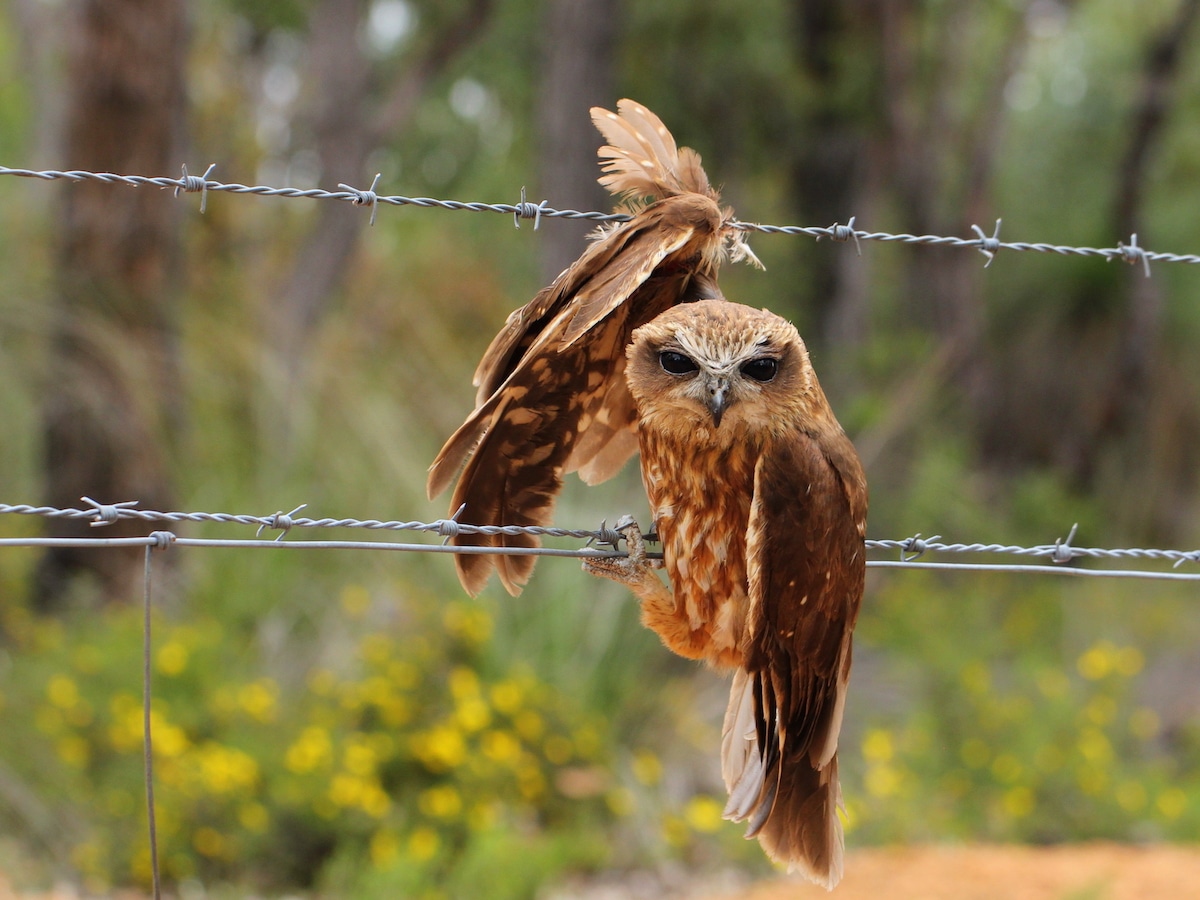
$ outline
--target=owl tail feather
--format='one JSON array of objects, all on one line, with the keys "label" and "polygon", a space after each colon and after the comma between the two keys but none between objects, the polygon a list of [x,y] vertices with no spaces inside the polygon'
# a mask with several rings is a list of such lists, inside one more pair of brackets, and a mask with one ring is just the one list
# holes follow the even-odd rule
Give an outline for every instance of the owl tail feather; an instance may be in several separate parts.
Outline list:
[{"label": "owl tail feather", "polygon": [[836,754],[819,769],[806,753],[783,752],[766,760],[760,749],[755,711],[756,679],[744,669],[736,670],[723,728],[722,749],[722,772],[730,796],[724,813],[726,819],[748,822],[747,838],[757,838],[769,857],[832,891],[842,878],[844,849],[843,830],[837,811],[841,801]]}]

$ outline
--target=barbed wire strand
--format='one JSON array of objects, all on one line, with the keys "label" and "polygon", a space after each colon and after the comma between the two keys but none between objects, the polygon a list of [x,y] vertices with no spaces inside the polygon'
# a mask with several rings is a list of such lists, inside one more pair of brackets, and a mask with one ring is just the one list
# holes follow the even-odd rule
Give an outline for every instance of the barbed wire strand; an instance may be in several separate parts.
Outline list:
[{"label": "barbed wire strand", "polygon": [[[339,191],[225,183],[208,178],[216,165],[210,165],[204,176],[189,175],[184,165],[181,177],[126,175],[75,170],[38,170],[0,166],[0,175],[46,180],[88,181],[137,187],[155,187],[187,193],[201,192],[201,213],[206,209],[208,195],[215,192],[294,199],[332,200],[370,207],[372,225],[380,204],[461,211],[490,212],[513,216],[518,227],[521,219],[533,219],[535,230],[543,218],[561,218],[609,223],[628,221],[627,214],[552,208],[544,200],[537,204],[526,201],[523,189],[518,204],[474,202],[379,194],[376,189],[380,175],[376,175],[370,189],[361,190],[342,183]],[[1139,246],[1137,235],[1111,248],[1080,247],[1038,242],[1012,242],[999,240],[1001,222],[999,218],[990,237],[977,225],[972,225],[976,238],[860,230],[855,228],[856,218],[852,216],[845,225],[837,223],[829,226],[784,226],[736,221],[735,228],[767,234],[801,235],[841,242],[853,240],[861,252],[861,241],[891,242],[976,249],[986,257],[985,267],[990,266],[1000,250],[1088,257],[1123,261],[1132,265],[1141,264],[1148,278],[1152,262],[1200,264],[1200,255],[1158,252]]]},{"label": "barbed wire strand", "polygon": [[[155,531],[146,536],[104,538],[27,536],[0,539],[0,547],[143,547],[164,549],[169,546],[236,549],[343,550],[443,553],[471,555],[543,556],[567,558],[613,558],[627,555],[617,548],[621,532],[602,523],[597,530],[533,526],[478,526],[446,518],[432,522],[343,518],[314,519],[277,513],[267,516],[198,512],[162,512],[135,508],[132,501],[106,505],[84,498],[92,507],[85,509],[0,503],[0,514],[32,515],[52,519],[87,519],[96,527],[122,520],[157,522],[200,522],[249,525],[282,530],[277,539],[235,539],[180,536],[171,531]],[[1200,573],[1138,569],[1069,568],[1066,564],[1079,560],[1131,560],[1169,562],[1176,568],[1183,564],[1200,562],[1200,550],[1078,547],[1072,544],[1078,526],[1052,544],[1028,546],[993,543],[945,543],[937,536],[926,538],[916,535],[900,540],[864,540],[865,550],[898,552],[899,560],[869,559],[867,565],[874,568],[1053,574],[1081,577],[1132,578],[1189,581],[1200,580]],[[582,548],[467,546],[370,540],[281,540],[293,528],[336,528],[396,531],[418,531],[437,534],[446,539],[459,535],[531,535],[587,541]],[[931,561],[918,558],[928,554],[1007,555],[1047,560],[1051,565]]]}]

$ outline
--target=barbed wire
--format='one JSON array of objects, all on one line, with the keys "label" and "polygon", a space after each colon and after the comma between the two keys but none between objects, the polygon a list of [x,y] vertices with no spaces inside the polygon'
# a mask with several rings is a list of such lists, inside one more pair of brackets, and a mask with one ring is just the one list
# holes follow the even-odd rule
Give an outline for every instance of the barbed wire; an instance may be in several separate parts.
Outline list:
[{"label": "barbed wire", "polygon": [[[480,526],[445,518],[430,522],[347,518],[312,518],[296,516],[303,506],[289,513],[277,512],[268,516],[197,512],[162,512],[136,508],[134,501],[105,505],[85,497],[86,508],[0,504],[0,514],[29,515],[52,519],[85,520],[95,527],[126,520],[149,522],[258,525],[255,539],[185,537],[163,529],[144,536],[104,538],[30,536],[0,539],[0,547],[144,547],[161,550],[171,546],[217,548],[323,550],[370,550],[485,555],[542,556],[573,558],[613,558],[627,555],[618,549],[622,536],[620,528],[602,523],[596,530],[533,526]],[[898,559],[869,558],[868,567],[891,569],[917,569],[1200,581],[1200,573],[1144,569],[1073,568],[1070,563],[1083,560],[1130,560],[1171,562],[1175,570],[1184,563],[1200,563],[1200,550],[1077,547],[1072,544],[1077,528],[1073,527],[1065,539],[1033,546],[992,543],[945,543],[938,535],[926,539],[918,535],[899,540],[864,540],[866,551],[897,553]],[[443,543],[406,543],[375,540],[283,540],[292,528],[342,528],[433,533],[443,538]],[[467,546],[450,545],[447,541],[458,535],[529,535],[586,541],[580,548]],[[923,558],[929,554],[1003,555],[1041,559],[1052,565],[933,561]],[[259,539],[264,529],[281,531],[275,539]]]},{"label": "barbed wire", "polygon": [[[526,200],[524,188],[517,204],[462,201],[380,194],[376,190],[380,176],[376,175],[370,188],[364,190],[340,183],[338,191],[224,183],[209,178],[216,165],[210,165],[203,176],[189,175],[185,164],[180,178],[90,172],[82,170],[37,170],[0,166],[0,174],[42,180],[88,181],[137,187],[156,187],[180,192],[201,194],[200,212],[205,212],[209,192],[302,199],[331,200],[371,207],[371,225],[375,222],[379,204],[512,215],[518,228],[522,219],[533,220],[535,230],[543,218],[561,218],[609,223],[629,221],[627,214],[552,208],[544,200],[536,204]],[[847,223],[827,226],[785,226],[735,221],[734,228],[768,234],[801,235],[840,242],[854,241],[861,253],[861,241],[899,242],[908,244],[972,248],[986,256],[985,267],[990,266],[1000,250],[1098,258],[1142,265],[1148,278],[1152,262],[1200,264],[1200,255],[1152,251],[1139,245],[1136,233],[1127,244],[1120,241],[1115,248],[1095,248],[1036,242],[1012,242],[999,240],[1001,220],[997,219],[991,236],[974,224],[975,238],[862,230],[855,228],[856,217],[851,216]]]}]

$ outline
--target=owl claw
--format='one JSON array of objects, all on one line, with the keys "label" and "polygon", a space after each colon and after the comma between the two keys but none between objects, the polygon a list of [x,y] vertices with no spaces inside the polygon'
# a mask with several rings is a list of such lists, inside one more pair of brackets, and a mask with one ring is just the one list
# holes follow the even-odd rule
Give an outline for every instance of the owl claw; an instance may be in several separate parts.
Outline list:
[{"label": "owl claw", "polygon": [[642,584],[649,578],[658,581],[653,573],[656,561],[649,559],[646,552],[645,540],[637,523],[631,518],[618,522],[616,530],[624,536],[628,550],[628,557],[594,558],[583,560],[582,567],[585,572],[633,587]]}]

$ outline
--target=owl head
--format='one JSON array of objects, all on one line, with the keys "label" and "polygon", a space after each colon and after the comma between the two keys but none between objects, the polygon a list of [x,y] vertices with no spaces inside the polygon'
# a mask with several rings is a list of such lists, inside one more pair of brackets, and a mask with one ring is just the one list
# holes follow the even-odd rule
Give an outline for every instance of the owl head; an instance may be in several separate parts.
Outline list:
[{"label": "owl head", "polygon": [[675,306],[633,332],[628,351],[627,381],[643,427],[672,430],[684,438],[722,443],[796,428],[796,419],[820,392],[804,343],[793,325],[776,314],[723,300],[706,300]]}]

